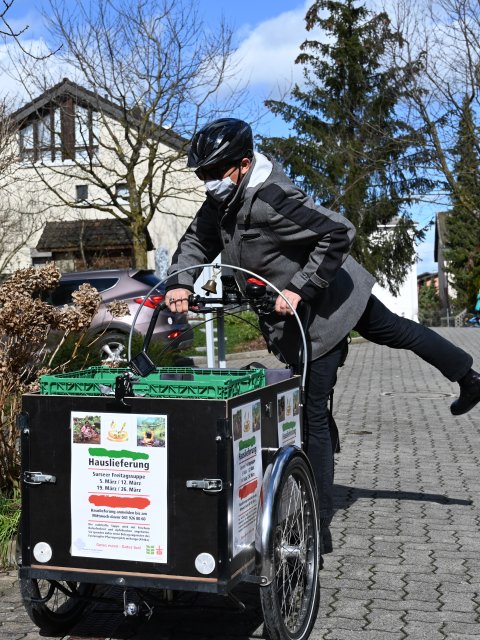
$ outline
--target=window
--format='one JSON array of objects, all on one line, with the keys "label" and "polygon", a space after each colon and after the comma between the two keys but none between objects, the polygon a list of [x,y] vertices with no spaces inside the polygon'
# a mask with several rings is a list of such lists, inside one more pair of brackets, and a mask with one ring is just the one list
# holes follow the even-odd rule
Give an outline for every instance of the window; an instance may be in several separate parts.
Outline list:
[{"label": "window", "polygon": [[32,161],[50,161],[61,160],[62,156],[62,148],[60,130],[60,121],[58,112],[51,111],[46,113],[20,130],[20,154],[22,159],[28,159]]},{"label": "window", "polygon": [[89,161],[93,149],[96,148],[96,143],[98,135],[98,113],[94,112],[90,109],[76,105],[75,110],[75,129],[74,133],[75,149],[75,159],[80,160]]},{"label": "window", "polygon": [[75,104],[71,98],[60,106],[52,108],[36,115],[35,119],[27,123],[20,131],[19,137],[20,155],[21,159],[37,162],[61,162],[67,160],[73,160],[89,162],[93,158],[98,149],[98,114],[90,108]]},{"label": "window", "polygon": [[96,288],[99,293],[100,293],[115,286],[118,282],[118,278],[113,277],[107,278],[82,278],[82,280],[74,280],[60,281],[59,285],[45,297],[49,303],[55,306],[59,306],[72,303],[72,293],[78,290],[81,284],[87,283]]},{"label": "window", "polygon": [[24,128],[20,132],[20,151],[22,159],[27,159],[34,160],[34,151],[35,147],[34,140],[34,124],[30,124]]},{"label": "window", "polygon": [[117,183],[115,186],[115,193],[118,198],[128,199],[129,197],[129,192],[128,185],[125,183]]},{"label": "window", "polygon": [[48,114],[38,121],[37,124],[38,152],[39,159],[47,161],[52,160],[52,119],[50,114]]},{"label": "window", "polygon": [[76,202],[84,202],[88,201],[88,185],[76,185]]}]

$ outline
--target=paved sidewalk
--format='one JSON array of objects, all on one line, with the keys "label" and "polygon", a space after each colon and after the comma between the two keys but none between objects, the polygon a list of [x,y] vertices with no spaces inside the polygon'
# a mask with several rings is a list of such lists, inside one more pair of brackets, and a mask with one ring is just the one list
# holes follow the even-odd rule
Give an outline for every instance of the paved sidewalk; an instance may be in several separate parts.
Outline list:
[{"label": "paved sidewalk", "polygon": [[[327,557],[323,572],[321,609],[311,640],[472,640],[480,636],[480,406],[464,417],[452,418],[448,408],[457,392],[457,386],[412,354],[366,343],[351,345],[346,366],[341,370],[335,396],[335,414],[342,437],[342,450],[336,464],[336,513],[333,523],[334,552]],[[220,621],[207,612],[192,621],[183,611],[174,622],[157,614],[150,621],[128,631],[120,625],[110,638],[137,640],[219,640],[261,638],[261,626],[246,631],[238,616],[230,613]],[[12,575],[0,577],[0,640],[35,640],[40,637],[23,612]],[[480,330],[472,329],[440,329],[440,333],[472,353],[480,369]],[[76,631],[75,638],[92,636]],[[239,360],[233,366],[247,363]]]}]

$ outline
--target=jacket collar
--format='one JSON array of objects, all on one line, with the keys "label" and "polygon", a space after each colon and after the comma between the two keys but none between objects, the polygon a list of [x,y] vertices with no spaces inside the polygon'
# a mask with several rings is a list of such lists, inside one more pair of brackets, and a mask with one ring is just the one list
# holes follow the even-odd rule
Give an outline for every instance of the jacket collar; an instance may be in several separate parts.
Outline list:
[{"label": "jacket collar", "polygon": [[249,216],[252,201],[255,194],[262,186],[272,173],[274,165],[266,156],[258,152],[254,152],[254,157],[252,160],[252,164],[248,172],[245,176],[233,198],[228,204],[225,210],[225,216],[232,212],[237,212],[242,207],[244,211],[244,220]]},{"label": "jacket collar", "polygon": [[246,190],[259,187],[264,183],[271,174],[274,166],[267,156],[257,152],[255,152],[253,165],[248,175],[247,173],[248,181],[246,185]]}]

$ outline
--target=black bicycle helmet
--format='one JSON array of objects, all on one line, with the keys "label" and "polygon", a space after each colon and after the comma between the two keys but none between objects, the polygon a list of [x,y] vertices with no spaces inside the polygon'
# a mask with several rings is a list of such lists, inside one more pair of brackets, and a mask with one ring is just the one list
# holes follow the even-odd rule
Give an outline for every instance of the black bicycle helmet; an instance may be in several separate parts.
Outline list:
[{"label": "black bicycle helmet", "polygon": [[253,136],[251,127],[244,121],[233,118],[221,118],[207,124],[194,135],[189,152],[187,166],[196,169],[209,166],[226,164],[240,160],[245,157],[253,157]]}]

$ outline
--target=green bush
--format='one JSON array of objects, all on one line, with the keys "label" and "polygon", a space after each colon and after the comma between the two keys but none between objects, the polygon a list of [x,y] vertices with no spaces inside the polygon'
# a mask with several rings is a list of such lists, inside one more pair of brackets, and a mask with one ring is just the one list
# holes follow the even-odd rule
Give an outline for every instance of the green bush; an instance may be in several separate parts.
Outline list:
[{"label": "green bush", "polygon": [[13,498],[6,498],[0,494],[0,569],[7,569],[11,564],[11,555],[12,542],[16,537],[20,521],[20,500],[17,496]]},{"label": "green bush", "polygon": [[95,344],[88,340],[85,334],[71,333],[65,339],[56,351],[51,363],[51,368],[54,370],[64,372],[80,370],[87,367],[100,365],[100,356],[99,349],[95,348]]}]

